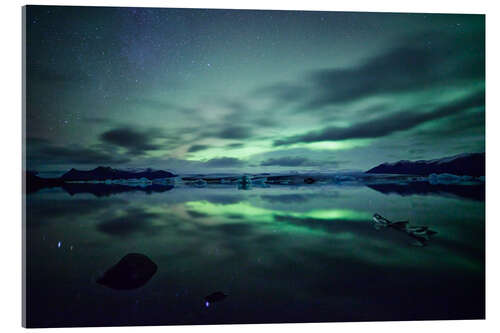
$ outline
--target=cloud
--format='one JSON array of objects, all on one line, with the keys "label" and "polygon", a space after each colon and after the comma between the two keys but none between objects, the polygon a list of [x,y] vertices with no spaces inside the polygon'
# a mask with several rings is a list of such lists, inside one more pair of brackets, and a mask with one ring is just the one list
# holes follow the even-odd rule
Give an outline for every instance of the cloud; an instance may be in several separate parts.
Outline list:
[{"label": "cloud", "polygon": [[253,121],[254,124],[258,126],[265,127],[273,127],[279,124],[278,123],[276,120],[274,120],[267,117],[263,117],[265,118],[260,118]]},{"label": "cloud", "polygon": [[242,143],[234,143],[226,145],[227,148],[235,149],[236,148],[240,148],[244,146],[244,144]]},{"label": "cloud", "polygon": [[35,168],[51,164],[68,165],[74,165],[83,164],[87,165],[108,164],[118,164],[130,162],[129,158],[120,154],[110,154],[101,148],[93,147],[83,147],[80,145],[65,145],[63,146],[54,144],[47,140],[38,138],[27,138],[27,157],[29,166]]},{"label": "cloud", "polygon": [[188,152],[195,152],[205,150],[211,147],[207,145],[196,144],[191,146],[190,147],[187,151]]},{"label": "cloud", "polygon": [[227,139],[245,139],[250,137],[253,135],[252,130],[250,127],[245,126],[241,126],[235,125],[237,126],[229,126],[222,129],[221,131],[217,132],[215,136],[220,138]]},{"label": "cloud", "polygon": [[422,129],[416,132],[414,136],[417,138],[422,139],[435,140],[436,136],[441,136],[442,138],[455,139],[458,137],[464,137],[473,134],[479,134],[484,137],[485,123],[485,118],[484,107],[479,110],[472,112],[467,112],[459,113],[455,116],[444,119],[439,124],[439,126],[431,129]]},{"label": "cloud", "polygon": [[306,73],[298,83],[283,82],[260,88],[256,91],[256,95],[272,97],[277,103],[297,103],[295,111],[302,112],[317,111],[327,106],[345,103],[376,95],[404,93],[438,86],[443,87],[461,84],[465,82],[484,80],[485,70],[484,23],[477,27],[461,33],[429,32],[405,38],[397,41],[393,47],[386,52],[368,59],[360,65],[348,68],[329,68],[317,70]]},{"label": "cloud", "polygon": [[310,159],[303,157],[296,156],[292,157],[286,157],[274,158],[270,158],[260,163],[261,166],[286,166],[290,167],[301,166],[310,166],[319,165],[315,162],[313,162],[309,160]]},{"label": "cloud", "polygon": [[208,214],[192,210],[187,210],[186,212],[190,217],[195,218],[205,218],[211,216]]},{"label": "cloud", "polygon": [[161,136],[157,130],[153,129],[146,131],[140,131],[127,127],[123,127],[119,128],[116,128],[105,132],[101,134],[100,139],[104,142],[124,148],[128,149],[128,153],[132,155],[142,155],[151,150],[157,150],[161,148],[159,145],[153,143],[154,140],[161,137]]},{"label": "cloud", "polygon": [[235,167],[239,167],[244,165],[245,163],[242,161],[236,158],[226,157],[223,157],[219,158],[214,158],[207,161],[203,163],[204,166],[212,168],[220,168]]},{"label": "cloud", "polygon": [[376,138],[385,136],[396,132],[410,129],[428,121],[442,118],[465,111],[470,108],[484,106],[484,90],[478,93],[467,97],[457,102],[444,106],[439,107],[431,111],[425,112],[410,109],[392,114],[372,120],[361,122],[349,127],[341,127],[331,126],[318,131],[314,131],[301,135],[292,136],[281,140],[274,141],[275,146],[285,145],[304,142],[333,141],[364,138]]},{"label": "cloud", "polygon": [[303,98],[305,94],[307,89],[307,85],[302,85],[286,82],[280,82],[267,86],[256,89],[251,95],[256,97],[269,96],[273,96],[278,103],[287,103],[299,99]]},{"label": "cloud", "polygon": [[[248,223],[225,223],[227,224],[222,224],[214,226],[212,226],[218,233],[222,233],[231,236],[244,236],[253,235],[253,234],[255,227],[252,225]],[[235,216],[237,215],[233,215],[233,219]]]},{"label": "cloud", "polygon": [[98,117],[86,117],[82,118],[82,122],[83,121],[94,124],[111,124],[115,123],[114,121],[106,117],[102,117],[96,116]]},{"label": "cloud", "polygon": [[162,112],[167,111],[178,111],[176,112],[191,114],[191,115],[197,111],[197,109],[191,107],[178,105],[156,99],[137,98],[129,100],[129,102],[137,105],[146,107],[150,109]]}]

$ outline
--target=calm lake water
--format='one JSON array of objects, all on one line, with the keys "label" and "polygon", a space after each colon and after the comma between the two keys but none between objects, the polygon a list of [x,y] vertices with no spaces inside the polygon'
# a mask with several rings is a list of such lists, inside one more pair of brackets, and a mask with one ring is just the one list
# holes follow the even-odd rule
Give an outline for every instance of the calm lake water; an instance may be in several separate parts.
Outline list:
[{"label": "calm lake water", "polygon": [[[345,186],[327,185],[254,187],[250,190],[240,190],[235,186],[223,185],[202,188],[176,187],[163,192],[134,192],[70,193],[60,188],[48,189],[27,195],[27,322],[30,327],[69,326],[140,325],[346,321],[449,319],[485,318],[485,216],[484,187],[464,191],[470,195],[458,196],[443,192],[420,194],[384,192],[365,186]],[[132,290],[115,290],[96,283],[96,279],[128,253],[140,253],[149,257],[159,268],[144,286]],[[375,212],[391,220],[409,220],[411,225],[427,226],[438,233],[424,246],[417,246],[416,240],[393,228],[376,229],[370,220]],[[218,291],[229,295],[220,302],[206,303],[204,297]]]}]

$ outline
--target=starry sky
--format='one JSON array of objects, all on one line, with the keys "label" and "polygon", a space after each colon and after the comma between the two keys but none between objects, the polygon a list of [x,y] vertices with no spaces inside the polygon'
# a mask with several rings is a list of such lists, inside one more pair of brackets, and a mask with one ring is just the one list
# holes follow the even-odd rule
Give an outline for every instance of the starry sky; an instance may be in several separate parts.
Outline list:
[{"label": "starry sky", "polygon": [[386,161],[429,159],[469,152],[484,152],[485,143],[485,20],[483,15],[410,14],[329,12],[81,7],[28,6],[26,12],[26,168],[40,171],[64,171],[72,167],[88,169],[101,165],[126,168],[149,167],[184,173],[285,171],[290,170],[365,170]]}]

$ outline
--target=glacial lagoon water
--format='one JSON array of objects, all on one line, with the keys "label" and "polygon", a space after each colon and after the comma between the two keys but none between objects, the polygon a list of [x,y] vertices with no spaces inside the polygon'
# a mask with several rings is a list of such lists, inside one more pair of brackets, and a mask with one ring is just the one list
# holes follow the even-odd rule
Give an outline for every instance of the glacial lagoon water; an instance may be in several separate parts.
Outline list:
[{"label": "glacial lagoon water", "polygon": [[[300,186],[274,185],[243,190],[234,185],[211,185],[201,188],[184,186],[168,188],[163,191],[69,191],[59,188],[45,189],[26,195],[27,277],[27,322],[29,327],[69,326],[141,325],[346,321],[449,319],[472,319],[485,318],[485,217],[484,186],[430,192],[419,189],[387,190],[360,185],[312,185]],[[118,290],[96,283],[97,279],[129,253],[141,253],[157,264],[157,269],[144,285],[134,289]],[[405,233],[391,228],[376,229],[371,221],[375,212],[391,220],[409,220],[412,225],[428,227],[437,232],[423,247]]]}]

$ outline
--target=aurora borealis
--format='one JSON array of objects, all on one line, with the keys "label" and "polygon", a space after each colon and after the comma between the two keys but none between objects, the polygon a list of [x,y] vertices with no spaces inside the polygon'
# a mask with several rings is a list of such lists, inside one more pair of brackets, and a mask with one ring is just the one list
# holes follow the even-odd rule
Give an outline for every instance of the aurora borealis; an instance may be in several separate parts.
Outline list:
[{"label": "aurora borealis", "polygon": [[485,143],[485,24],[483,15],[408,14],[278,11],[28,6],[26,15],[27,79],[26,129],[28,169],[43,171],[64,171],[71,167],[90,168],[100,165],[119,167],[150,167],[185,172],[312,170],[364,170],[383,162],[404,159],[430,159],[467,152],[483,152]]}]

